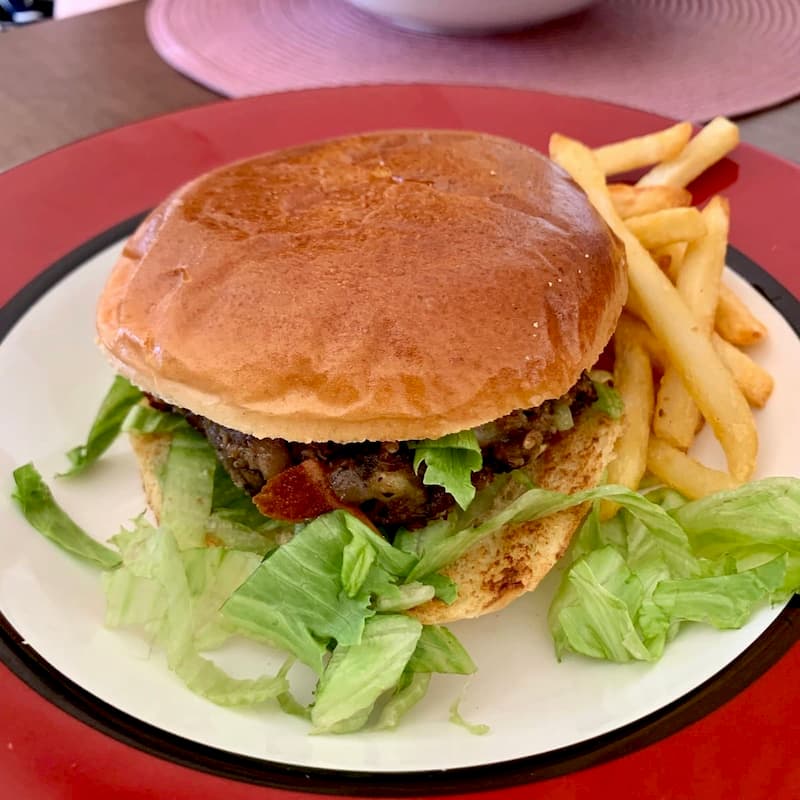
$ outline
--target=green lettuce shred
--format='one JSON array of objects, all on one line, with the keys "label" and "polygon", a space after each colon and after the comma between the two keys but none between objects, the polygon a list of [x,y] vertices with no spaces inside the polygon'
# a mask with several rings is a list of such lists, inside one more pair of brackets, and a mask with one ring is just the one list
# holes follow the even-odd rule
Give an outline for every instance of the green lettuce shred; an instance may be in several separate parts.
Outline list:
[{"label": "green lettuce shred", "polygon": [[[220,705],[253,705],[276,697],[289,689],[285,677],[267,675],[253,679],[233,679],[213,662],[199,654],[199,645],[218,612],[218,594],[232,592],[258,560],[249,554],[238,554],[232,557],[238,561],[240,555],[250,558],[250,563],[237,563],[226,579],[221,568],[226,559],[210,548],[194,554],[194,563],[187,568],[187,557],[168,530],[154,528],[141,517],[131,537],[125,537],[125,563],[106,580],[108,611],[107,624],[143,624],[155,643],[165,651],[169,666],[185,683],[190,690]],[[127,593],[139,586],[147,586],[148,608]],[[128,573],[124,580],[115,572]],[[160,611],[160,615],[152,616],[152,610]]]},{"label": "green lettuce shred", "polygon": [[400,680],[406,665],[415,649],[423,627],[416,619],[405,615],[383,614],[367,620],[359,642],[349,645],[337,645],[317,687],[316,696],[311,712],[312,733],[346,732],[360,728],[372,712],[376,702],[384,692],[392,690]]},{"label": "green lettuce shred", "polygon": [[556,402],[553,408],[553,420],[556,430],[561,431],[571,430],[574,426],[574,419],[569,405],[565,402]]},{"label": "green lettuce shred", "polygon": [[441,673],[466,675],[474,673],[477,669],[472,659],[458,640],[447,628],[442,626],[426,625],[422,631],[415,650],[408,664],[408,669],[421,673]]},{"label": "green lettuce shred", "polygon": [[180,549],[206,546],[206,524],[211,512],[212,504],[214,476],[217,462],[213,451],[204,437],[196,431],[187,428],[176,430],[173,435],[161,485],[162,492],[161,525],[172,533]]},{"label": "green lettuce shred", "polygon": [[588,373],[597,394],[597,399],[591,407],[613,419],[617,419],[621,418],[624,412],[624,403],[620,394],[612,385],[613,380],[613,376],[608,372],[600,370],[593,370]]},{"label": "green lettuce shred", "polygon": [[473,527],[462,529],[453,529],[458,523],[457,517],[434,524],[435,536],[426,536],[429,526],[420,532],[419,560],[408,575],[408,580],[415,580],[441,569],[454,561],[483,539],[491,535],[507,524],[537,519],[593,500],[610,499],[628,508],[658,534],[670,555],[686,538],[682,529],[662,508],[629,489],[613,485],[607,485],[570,495],[537,488],[527,490],[504,508]]},{"label": "green lettuce shred", "polygon": [[[800,548],[797,521],[800,517],[800,481],[788,478],[770,478],[688,503],[673,490],[652,492],[642,501],[662,511],[664,516],[635,517],[636,510],[630,506],[602,524],[595,513],[588,515],[573,547],[574,564],[566,571],[550,608],[549,622],[559,659],[568,652],[615,661],[656,660],[684,622],[705,623],[721,629],[740,628],[760,605],[785,599],[800,588],[800,570],[795,569]],[[680,532],[661,524],[665,518],[671,520]]]},{"label": "green lettuce shred", "polygon": [[420,578],[421,582],[430,585],[434,590],[434,596],[449,606],[457,599],[458,591],[456,583],[447,576],[439,573],[433,573]]},{"label": "green lettuce shred", "polygon": [[432,674],[425,672],[416,672],[406,669],[396,685],[392,695],[383,706],[375,726],[378,730],[395,728],[406,714],[424,697],[428,690]]},{"label": "green lettuce shred", "polygon": [[471,479],[472,473],[480,470],[482,466],[482,456],[475,432],[471,430],[445,436],[435,440],[426,440],[409,443],[414,452],[413,468],[416,472],[424,461],[426,467],[423,477],[424,485],[441,485],[456,501],[462,509],[466,509],[474,499],[476,491]]},{"label": "green lettuce shred", "polygon": [[114,380],[102,403],[92,424],[85,444],[74,447],[66,454],[72,466],[59,477],[72,477],[82,472],[95,462],[111,445],[119,434],[128,413],[142,398],[142,392],[123,377],[117,376]]},{"label": "green lettuce shred", "polygon": [[489,725],[481,723],[471,723],[464,719],[460,711],[460,705],[463,699],[463,692],[455,699],[450,708],[449,719],[451,723],[463,728],[473,735],[483,736],[489,733],[491,729]]},{"label": "green lettuce shred", "polygon": [[121,432],[126,433],[153,434],[160,434],[171,433],[177,430],[188,428],[188,423],[182,416],[158,410],[145,403],[140,402],[130,408],[121,425]]},{"label": "green lettuce shred", "polygon": [[228,600],[223,609],[224,616],[241,632],[270,642],[289,652],[321,676],[324,666],[323,659],[330,639],[346,646],[360,642],[366,618],[373,615],[368,591],[362,590],[351,597],[347,595],[342,580],[343,551],[352,538],[341,512],[333,512],[317,518],[306,526],[291,540],[273,552]]},{"label": "green lettuce shred", "polygon": [[112,550],[98,542],[77,525],[56,502],[50,490],[33,464],[29,463],[14,470],[13,475],[15,486],[12,497],[29,523],[40,533],[68,552],[98,566],[108,569],[117,566],[120,562],[120,557]]}]

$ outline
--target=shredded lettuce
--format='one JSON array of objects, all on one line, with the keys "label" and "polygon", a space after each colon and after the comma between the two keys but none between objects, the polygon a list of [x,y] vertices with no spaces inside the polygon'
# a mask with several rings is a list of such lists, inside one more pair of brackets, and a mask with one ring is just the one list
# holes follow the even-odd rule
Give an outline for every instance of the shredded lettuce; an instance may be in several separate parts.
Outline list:
[{"label": "shredded lettuce", "polygon": [[33,464],[29,463],[18,468],[13,473],[15,488],[12,497],[29,523],[39,532],[63,549],[87,561],[107,569],[116,566],[120,561],[119,556],[112,550],[98,542],[90,536],[72,520],[56,502],[50,490]]},{"label": "shredded lettuce", "polygon": [[800,516],[800,480],[773,477],[688,503],[674,491],[653,491],[642,501],[662,510],[681,532],[659,524],[657,515],[636,519],[630,506],[602,524],[595,513],[588,516],[573,547],[574,563],[564,576],[549,611],[549,623],[559,658],[568,652],[617,661],[658,659],[683,622],[701,622],[721,629],[742,627],[759,605],[784,599],[800,587],[800,572],[795,567],[800,544],[796,521]]},{"label": "shredded lettuce", "polygon": [[189,427],[186,419],[179,415],[158,410],[145,403],[140,402],[131,407],[124,419],[121,426],[121,433],[158,434],[171,433],[177,430]]},{"label": "shredded lettuce", "polygon": [[679,525],[659,506],[650,502],[640,495],[621,486],[607,485],[570,495],[537,488],[527,490],[504,508],[473,527],[462,529],[453,529],[458,523],[458,517],[434,524],[435,536],[426,536],[429,526],[421,532],[419,560],[408,575],[408,580],[415,580],[434,572],[453,562],[481,540],[491,535],[508,523],[532,520],[558,512],[592,500],[609,499],[627,507],[651,529],[659,538],[661,546],[668,556],[684,559],[685,555],[680,545],[687,539]]},{"label": "shredded lettuce", "polygon": [[456,583],[447,576],[439,573],[433,573],[420,578],[421,582],[430,585],[434,590],[434,596],[449,606],[457,599],[458,591]]},{"label": "shredded lettuce", "polygon": [[476,491],[471,480],[472,473],[480,470],[482,466],[482,456],[475,432],[471,430],[445,436],[435,440],[424,440],[408,444],[414,451],[413,467],[416,472],[424,461],[426,467],[423,477],[424,485],[438,485],[443,487],[456,501],[462,509],[466,509],[474,499]]},{"label": "shredded lettuce", "polygon": [[161,525],[172,533],[180,549],[206,546],[206,525],[212,506],[214,474],[217,462],[213,451],[204,437],[196,431],[187,428],[176,430],[173,434],[166,466],[161,484],[162,494]]},{"label": "shredded lettuce", "polygon": [[450,722],[463,728],[473,735],[487,735],[490,731],[490,725],[479,723],[471,723],[464,719],[460,712],[460,704],[463,698],[463,693],[451,704],[449,718]]},{"label": "shredded lettuce", "polygon": [[[169,666],[192,691],[220,705],[253,705],[275,697],[289,689],[285,677],[267,675],[253,679],[234,679],[211,661],[198,653],[199,645],[208,635],[208,627],[217,621],[218,593],[230,593],[254,565],[252,554],[235,554],[230,561],[209,549],[195,553],[188,564],[186,555],[180,551],[174,538],[168,530],[155,528],[140,517],[131,536],[123,536],[124,565],[108,577],[105,584],[108,605],[107,624],[143,624],[155,643],[165,651]],[[146,586],[147,607],[140,602],[141,586]]]},{"label": "shredded lettuce", "polygon": [[613,375],[609,372],[601,370],[591,370],[588,374],[597,394],[597,399],[591,407],[613,419],[620,419],[624,412],[624,403],[620,394],[613,386]]},{"label": "shredded lettuce", "polygon": [[366,618],[373,615],[368,592],[361,590],[351,597],[346,593],[342,579],[343,551],[352,538],[341,512],[333,512],[317,518],[302,529],[295,537],[268,556],[243,586],[230,597],[223,608],[224,616],[240,631],[266,640],[288,651],[320,675],[323,671],[323,657],[330,639],[346,646],[360,642]]},{"label": "shredded lettuce", "polygon": [[405,670],[396,686],[393,693],[383,707],[376,723],[376,729],[391,729],[396,727],[404,715],[425,696],[428,690],[431,678],[430,673]]},{"label": "shredded lettuce", "polygon": [[733,490],[724,491],[686,504],[671,513],[686,532],[700,556],[712,557],[725,552],[737,553],[752,547],[774,548],[791,553],[800,553],[800,536],[797,531],[800,518],[800,480],[792,478],[772,478],[751,483]]},{"label": "shredded lettuce", "polygon": [[311,720],[314,733],[331,732],[346,732],[363,727],[381,694],[396,687],[422,633],[422,623],[407,615],[383,614],[367,620],[359,642],[349,645],[337,645],[317,687],[316,698],[311,710]]},{"label": "shredded lettuce", "polygon": [[376,559],[376,552],[367,539],[361,536],[353,536],[343,549],[342,554],[341,579],[344,590],[348,597],[352,598],[356,596],[366,580]]},{"label": "shredded lettuce", "polygon": [[86,443],[75,447],[66,454],[72,466],[60,477],[73,476],[82,472],[96,461],[110,446],[116,438],[130,409],[142,400],[142,392],[121,376],[117,376],[103,400],[89,431]]},{"label": "shredded lettuce", "polygon": [[433,586],[420,582],[414,582],[400,585],[389,584],[384,591],[376,593],[374,604],[377,611],[382,612],[396,612],[414,608],[435,598],[435,590]]},{"label": "shredded lettuce", "polygon": [[574,419],[569,404],[565,402],[556,402],[553,408],[553,422],[556,430],[561,431],[571,430],[574,426]]},{"label": "shredded lettuce", "polygon": [[211,513],[206,522],[206,538],[217,545],[230,548],[249,551],[265,555],[275,549],[281,541],[290,539],[294,531],[294,525],[285,523],[265,517],[254,504],[251,497],[242,489],[235,485],[221,464],[217,463],[214,474],[211,507]]},{"label": "shredded lettuce", "polygon": [[[284,713],[310,721],[310,707],[305,706],[299,701],[295,697],[289,689],[278,695],[277,700],[281,709]],[[295,662],[296,659],[289,657],[278,672],[278,677],[285,678]]]},{"label": "shredded lettuce", "polygon": [[428,625],[423,627],[415,650],[408,664],[410,670],[421,673],[443,673],[467,675],[476,672],[476,667],[472,659],[457,639],[446,627]]},{"label": "shredded lettuce", "polygon": [[384,705],[376,724],[377,729],[394,728],[405,714],[424,697],[429,685],[432,673],[471,674],[476,671],[476,667],[464,648],[450,631],[443,627],[426,625],[422,628],[416,647],[391,695]]},{"label": "shredded lettuce", "polygon": [[[145,565],[151,558],[152,538],[157,530],[143,517],[138,517],[130,529],[123,528],[112,540],[119,549],[124,563],[120,568],[104,574],[104,584],[106,591],[106,624],[110,627],[141,625],[153,638],[157,638],[166,610],[166,596],[160,585],[147,575],[152,570]],[[198,651],[214,649],[230,636],[233,630],[220,613],[221,605],[246,579],[260,563],[260,558],[252,553],[222,548],[199,548],[181,551],[180,555],[192,602],[192,624],[194,645]]]},{"label": "shredded lettuce", "polygon": [[230,513],[224,509],[216,512],[212,512],[205,522],[206,537],[206,543],[210,545],[251,552],[263,556],[275,549],[279,544],[279,537],[283,536],[286,531],[285,527],[271,520],[264,519],[262,524],[255,528],[238,521],[236,513]]}]

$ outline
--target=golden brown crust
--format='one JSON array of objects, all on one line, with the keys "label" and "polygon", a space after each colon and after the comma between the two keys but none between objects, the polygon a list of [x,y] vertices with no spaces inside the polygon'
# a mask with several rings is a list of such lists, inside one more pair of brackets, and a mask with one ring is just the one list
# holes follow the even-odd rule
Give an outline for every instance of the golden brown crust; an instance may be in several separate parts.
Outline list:
[{"label": "golden brown crust", "polygon": [[611,335],[627,290],[621,246],[570,179],[548,160],[521,144],[485,134],[449,131],[396,131],[349,137],[268,154],[221,168],[186,185],[149,216],[128,244],[99,302],[97,324],[100,344],[119,371],[146,390],[231,428],[262,437],[344,441],[428,438],[467,428],[563,394],[598,356]]}]

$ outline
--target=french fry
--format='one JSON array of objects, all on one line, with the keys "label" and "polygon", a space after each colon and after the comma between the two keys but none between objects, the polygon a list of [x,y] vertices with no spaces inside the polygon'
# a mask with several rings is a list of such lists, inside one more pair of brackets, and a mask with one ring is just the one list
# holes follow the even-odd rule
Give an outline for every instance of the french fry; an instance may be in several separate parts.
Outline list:
[{"label": "french fry", "polygon": [[623,219],[650,213],[670,208],[687,207],[691,205],[692,197],[690,192],[683,188],[667,186],[655,186],[639,187],[621,183],[608,185],[612,200],[617,211]]},{"label": "french fry", "polygon": [[[614,371],[614,385],[624,403],[623,430],[615,446],[615,458],[608,466],[607,481],[636,490],[646,470],[647,460],[647,448],[654,403],[654,394],[651,362],[645,349],[632,332],[631,326],[617,327],[614,337],[615,360]],[[604,503],[601,509],[601,517],[606,518],[612,517],[616,510],[616,504]]]},{"label": "french fry", "polygon": [[659,384],[653,422],[654,434],[667,442],[672,446],[684,451],[688,449],[702,425],[702,419],[696,404],[686,389],[679,373],[670,364],[663,375]]},{"label": "french fry", "polygon": [[646,314],[645,310],[640,301],[638,296],[633,292],[629,291],[624,308],[632,315],[640,320],[644,320]]},{"label": "french fry", "polygon": [[[707,234],[689,245],[676,282],[677,290],[692,313],[696,329],[705,337],[710,337],[713,327],[721,277],[724,268],[729,226],[729,209],[727,200],[718,196],[710,201],[702,213],[707,227]],[[687,451],[702,423],[699,409],[686,388],[680,373],[671,364],[664,372],[657,395],[653,427],[655,435],[677,448]]]},{"label": "french fry", "polygon": [[555,133],[550,140],[550,157],[569,173],[584,190],[592,203],[614,232],[626,245],[630,292],[635,295],[643,319],[661,342],[672,363],[679,371],[692,396],[720,442],[725,453],[731,475],[738,481],[744,481],[751,476],[755,467],[758,445],[758,438],[752,413],[742,393],[714,350],[709,338],[698,331],[691,313],[677,291],[633,234],[628,229],[615,210],[605,183],[605,178],[592,153],[585,145]]},{"label": "french fry", "polygon": [[[651,253],[652,257],[667,274],[673,284],[676,283],[677,277],[683,263],[687,247],[688,242],[676,242],[654,249]],[[665,268],[661,263],[669,259]]]},{"label": "french fry", "polygon": [[750,404],[759,408],[763,408],[771,395],[774,387],[774,380],[768,372],[743,352],[714,332],[712,336],[712,344],[723,362],[731,372],[737,384]]},{"label": "french fry", "polygon": [[765,338],[767,334],[767,329],[753,314],[733,290],[724,284],[720,288],[720,295],[715,317],[715,326],[717,331],[722,338],[734,345],[745,347],[755,344]]},{"label": "french fry", "polygon": [[696,499],[716,492],[734,488],[739,484],[727,473],[709,468],[690,456],[655,437],[651,437],[648,444],[647,469],[665,483],[673,487],[690,499]]},{"label": "french fry", "polygon": [[676,242],[693,241],[705,235],[706,231],[706,226],[700,211],[692,206],[688,208],[671,208],[636,217],[631,217],[625,220],[626,225],[646,249],[651,250]]},{"label": "french fry", "polygon": [[[764,407],[774,388],[774,380],[770,374],[746,354],[722,338],[715,331],[712,335],[712,344],[723,362],[732,374],[735,381],[751,406]],[[641,320],[628,313],[623,313],[619,320],[617,330],[625,328],[625,336],[638,342],[646,351],[654,367],[663,373],[668,363],[668,357],[661,343]]]},{"label": "french fry", "polygon": [[627,341],[635,341],[644,349],[652,363],[659,371],[663,371],[668,363],[668,357],[663,346],[646,325],[639,319],[627,312],[623,312],[618,321],[615,336],[620,335]]},{"label": "french fry", "polygon": [[692,127],[689,122],[682,122],[660,131],[599,147],[593,151],[601,170],[608,176],[652,165],[677,156],[683,149],[691,137]]},{"label": "french fry", "polygon": [[688,305],[700,327],[710,335],[714,325],[715,313],[718,303],[722,274],[724,269],[728,238],[730,214],[728,200],[720,196],[714,196],[701,213],[708,233],[702,238],[689,244],[685,254],[683,264],[676,282],[677,289]]},{"label": "french fry", "polygon": [[738,127],[725,117],[717,117],[707,124],[683,149],[678,155],[662,161],[637,181],[637,186],[667,185],[684,188],[710,166],[718,161],[737,146],[739,139]]}]

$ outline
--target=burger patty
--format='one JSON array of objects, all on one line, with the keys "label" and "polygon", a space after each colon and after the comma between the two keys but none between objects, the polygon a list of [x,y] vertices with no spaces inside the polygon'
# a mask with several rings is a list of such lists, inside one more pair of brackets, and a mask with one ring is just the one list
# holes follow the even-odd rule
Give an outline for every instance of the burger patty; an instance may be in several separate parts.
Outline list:
[{"label": "burger patty", "polygon": [[[151,396],[151,405],[181,414],[209,440],[223,466],[236,484],[255,498],[257,504],[264,510],[257,496],[279,476],[286,477],[292,469],[302,466],[304,479],[327,484],[314,487],[325,495],[327,503],[358,510],[374,524],[394,529],[401,526],[411,529],[422,527],[431,520],[445,516],[456,502],[441,486],[428,486],[423,483],[424,461],[417,472],[413,469],[414,452],[406,443],[397,441],[342,444],[330,442],[300,443],[271,438],[260,439],[225,427],[189,411],[171,406]],[[575,415],[598,398],[591,380],[584,374],[570,391],[560,399],[547,401],[535,409],[519,410],[474,429],[484,458],[482,469],[472,475],[473,484],[479,489],[489,483],[494,475],[522,467],[537,457],[564,426],[565,406]],[[302,498],[293,497],[295,521],[316,516],[320,508],[309,498],[305,513]]]}]

